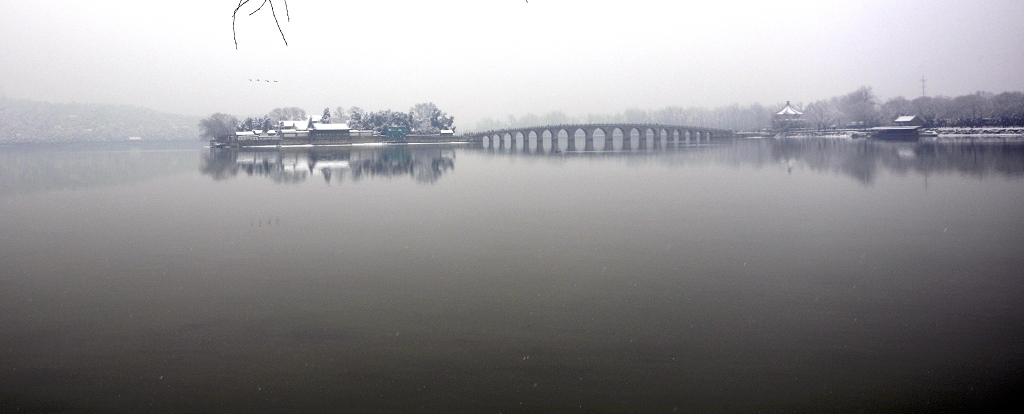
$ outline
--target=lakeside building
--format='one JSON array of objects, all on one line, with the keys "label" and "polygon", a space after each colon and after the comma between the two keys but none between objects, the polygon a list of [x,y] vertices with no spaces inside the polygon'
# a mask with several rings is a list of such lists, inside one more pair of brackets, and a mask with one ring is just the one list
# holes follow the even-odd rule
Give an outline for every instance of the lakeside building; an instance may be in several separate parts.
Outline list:
[{"label": "lakeside building", "polygon": [[345,123],[335,124],[311,123],[310,133],[317,139],[345,139],[350,137],[352,132],[351,128]]},{"label": "lakeside building", "polygon": [[918,115],[904,115],[896,118],[893,123],[894,126],[911,126],[924,127],[926,122],[922,116]]},{"label": "lakeside building", "polygon": [[774,132],[781,133],[806,129],[806,121],[803,117],[803,112],[796,110],[787,100],[785,107],[773,115],[772,124],[772,128]]},{"label": "lakeside building", "polygon": [[920,137],[920,130],[925,124],[925,120],[919,115],[911,116],[899,116],[893,122],[893,126],[871,128],[872,137],[876,139],[891,141],[917,141]]}]

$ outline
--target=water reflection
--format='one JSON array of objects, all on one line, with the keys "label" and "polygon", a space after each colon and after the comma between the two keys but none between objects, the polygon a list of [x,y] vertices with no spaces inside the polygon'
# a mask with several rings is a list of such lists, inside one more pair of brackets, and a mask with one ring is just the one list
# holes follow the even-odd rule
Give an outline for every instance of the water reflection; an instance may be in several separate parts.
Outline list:
[{"label": "water reflection", "polygon": [[739,153],[737,162],[743,163],[753,161],[758,163],[785,164],[789,169],[796,165],[803,165],[813,171],[824,172],[836,172],[848,175],[866,184],[872,184],[882,170],[900,173],[936,174],[941,173],[960,173],[980,177],[990,175],[1021,176],[1024,172],[1024,141],[932,141],[913,143],[882,142],[866,140],[828,140],[782,139],[750,143],[736,147]]},{"label": "water reflection", "polygon": [[882,172],[927,174],[958,173],[979,177],[994,175],[998,176],[1017,177],[1024,175],[1024,140],[931,140],[914,143],[882,142],[871,140],[789,138],[791,139],[747,139],[699,143],[677,143],[667,142],[652,148],[616,143],[611,149],[597,150],[592,149],[576,150],[563,144],[561,150],[552,148],[549,142],[542,142],[540,149],[513,145],[480,145],[467,149],[495,155],[555,160],[578,159],[628,159],[635,163],[647,161],[675,165],[718,161],[738,166],[747,165],[762,168],[784,168],[791,172],[796,168],[822,173],[838,173],[847,175],[865,184],[872,184]]},{"label": "water reflection", "polygon": [[[837,140],[741,140],[640,151],[639,141],[610,151],[568,151],[527,154],[476,145],[312,148],[279,150],[149,152],[142,150],[20,152],[3,148],[2,185],[21,189],[56,181],[62,189],[0,198],[0,334],[0,412],[218,412],[229,406],[251,412],[449,412],[754,412],[765,411],[988,412],[988,404],[1020,388],[1024,374],[1024,311],[1021,307],[1024,216],[1012,213],[1024,205],[1021,146],[1001,143],[890,144]],[[899,174],[935,174],[931,192]],[[415,186],[416,179],[442,181],[438,186]],[[360,181],[341,190],[334,184]]]},{"label": "water reflection", "polygon": [[144,145],[91,143],[80,145],[27,145],[0,147],[0,197],[4,196],[114,185],[124,185],[141,182],[172,174],[196,171],[195,149],[199,147],[197,143],[148,143]]},{"label": "water reflection", "polygon": [[367,178],[389,178],[409,176],[419,183],[434,183],[454,168],[456,149],[450,145],[391,145],[387,146],[361,146],[282,148],[211,149],[203,155],[201,172],[218,180],[230,178],[243,174],[247,176],[263,176],[279,183],[301,183],[314,176],[318,176],[328,184],[349,181],[355,182]]}]

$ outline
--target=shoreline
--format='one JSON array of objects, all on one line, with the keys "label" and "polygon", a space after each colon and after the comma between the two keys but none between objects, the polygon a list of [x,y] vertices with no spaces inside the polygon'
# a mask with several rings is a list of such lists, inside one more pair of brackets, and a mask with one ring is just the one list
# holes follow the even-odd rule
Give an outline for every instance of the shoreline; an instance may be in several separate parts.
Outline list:
[{"label": "shoreline", "polygon": [[[922,129],[922,133],[932,133],[936,135],[920,136],[919,140],[938,139],[973,139],[1003,139],[1024,140],[1024,127],[942,127]],[[870,133],[864,130],[834,130],[830,131],[806,131],[776,134],[766,133],[736,133],[741,137],[745,135],[749,138],[817,138],[840,139],[849,139],[870,138]]]}]

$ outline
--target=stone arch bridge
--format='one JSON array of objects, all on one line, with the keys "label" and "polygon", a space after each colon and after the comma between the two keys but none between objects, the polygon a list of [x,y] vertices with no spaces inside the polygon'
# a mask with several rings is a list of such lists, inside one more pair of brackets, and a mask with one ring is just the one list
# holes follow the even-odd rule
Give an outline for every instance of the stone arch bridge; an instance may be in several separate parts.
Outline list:
[{"label": "stone arch bridge", "polygon": [[[734,131],[721,129],[664,124],[628,123],[595,123],[591,124],[568,124],[505,129],[479,132],[469,134],[474,141],[486,142],[502,148],[507,138],[514,147],[517,139],[522,138],[525,146],[531,140],[551,139],[553,147],[557,147],[558,139],[567,139],[570,151],[575,148],[575,140],[582,133],[586,147],[592,148],[595,134],[599,132],[605,137],[605,146],[610,148],[612,139],[607,139],[613,137],[618,133],[623,138],[636,136],[643,147],[648,139],[659,142],[663,139],[668,142],[699,142],[732,137]],[[628,145],[628,140],[624,140],[624,145]]]}]

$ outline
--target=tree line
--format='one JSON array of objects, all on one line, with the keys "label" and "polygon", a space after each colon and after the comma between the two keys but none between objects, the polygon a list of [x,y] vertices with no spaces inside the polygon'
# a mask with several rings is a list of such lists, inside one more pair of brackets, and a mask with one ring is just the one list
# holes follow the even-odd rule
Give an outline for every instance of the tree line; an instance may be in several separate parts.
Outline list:
[{"label": "tree line", "polygon": [[1004,92],[997,94],[981,91],[971,94],[953,97],[939,96],[922,96],[912,100],[899,96],[880,102],[875,96],[870,87],[865,86],[845,95],[811,103],[804,108],[805,117],[812,128],[821,130],[844,127],[870,127],[890,125],[898,117],[904,115],[920,115],[925,121],[925,127],[977,127],[998,126],[1011,127],[1024,126],[1024,93],[1018,91]]},{"label": "tree line", "polygon": [[346,120],[352,129],[372,130],[376,133],[381,133],[389,127],[405,127],[411,134],[435,135],[444,130],[454,130],[454,117],[441,110],[433,103],[421,103],[415,105],[406,113],[395,111],[389,109],[373,112],[367,112],[358,107],[351,107],[346,111],[341,107],[336,108],[335,113],[341,118]]},{"label": "tree line", "polygon": [[0,97],[0,142],[73,142],[122,141],[136,136],[146,140],[194,140],[198,132],[196,126],[198,116],[176,115],[139,107],[122,105],[70,103],[55,103]]},{"label": "tree line", "polygon": [[[956,97],[924,96],[910,100],[900,96],[881,102],[870,86],[864,86],[846,94],[805,104],[796,103],[793,107],[803,112],[809,128],[818,130],[858,128],[890,125],[900,115],[921,115],[926,121],[926,127],[1024,126],[1024,93],[1015,91],[998,93],[980,92]],[[573,116],[561,111],[556,111],[541,115],[529,114],[518,116],[510,115],[503,119],[485,118],[477,122],[474,130],[479,131],[574,123],[660,123],[748,131],[753,131],[771,128],[773,115],[784,107],[784,101],[768,106],[759,103],[743,106],[736,104],[715,108],[667,106],[661,109],[649,110],[633,108],[612,115],[592,114]]]}]

